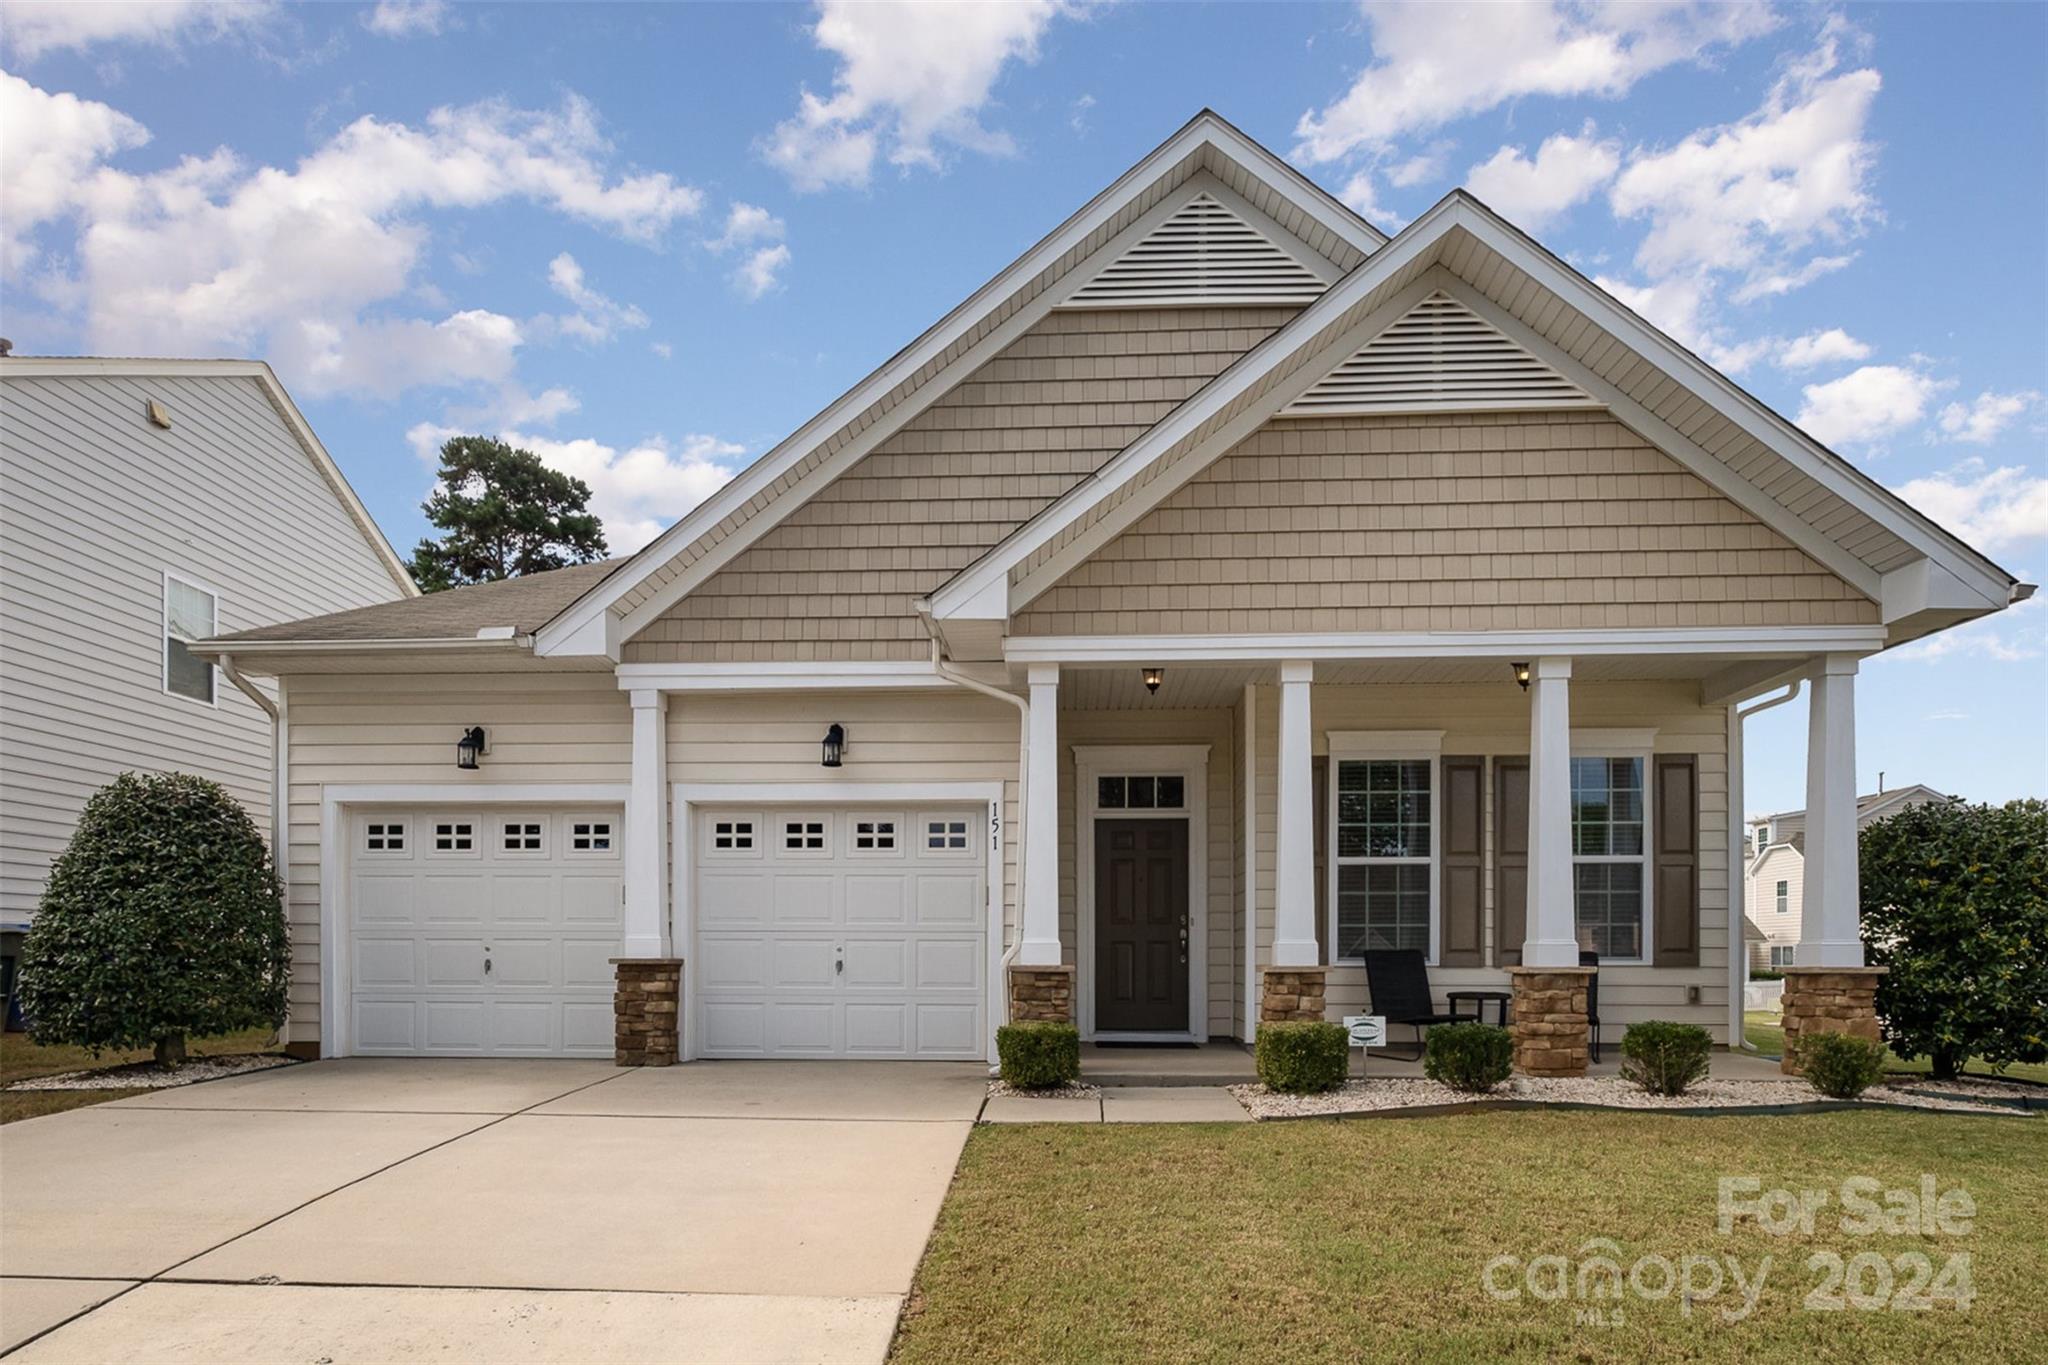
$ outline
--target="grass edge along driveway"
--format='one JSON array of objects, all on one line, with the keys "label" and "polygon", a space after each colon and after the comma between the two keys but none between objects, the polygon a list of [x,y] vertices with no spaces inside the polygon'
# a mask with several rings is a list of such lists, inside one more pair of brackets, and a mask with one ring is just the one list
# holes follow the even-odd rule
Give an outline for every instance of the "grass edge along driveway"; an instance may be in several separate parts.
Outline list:
[{"label": "grass edge along driveway", "polygon": [[[2048,1356],[2048,1308],[2039,1274],[2048,1259],[2048,1130],[2040,1119],[1883,1112],[1708,1119],[1656,1114],[1522,1111],[1431,1118],[1243,1125],[979,1127],[969,1140],[898,1331],[894,1361],[1497,1359],[1631,1360],[1660,1355],[1702,1359],[2038,1359]],[[1643,1256],[1703,1256],[1752,1278],[1772,1258],[1752,1313],[1732,1323],[1718,1313],[1741,1302],[1732,1282],[1688,1312],[1679,1297],[1505,1301],[1488,1295],[1482,1276],[1495,1256],[1581,1258],[1605,1253],[1627,1269]],[[1824,1280],[1809,1256],[1882,1257],[1897,1290],[1907,1285],[1898,1258],[1925,1255],[1936,1272],[1961,1253],[1975,1297],[1966,1313],[1943,1301],[1926,1311],[1807,1310],[1805,1300]],[[1917,1191],[1924,1173],[1943,1191],[1964,1187],[1978,1212],[1961,1235],[1844,1232],[1836,1191],[1851,1176]],[[1756,1176],[1764,1188],[1829,1191],[1811,1232],[1771,1233],[1750,1219],[1719,1232],[1719,1178]],[[1880,1279],[1868,1263],[1860,1285],[1868,1302]]]}]

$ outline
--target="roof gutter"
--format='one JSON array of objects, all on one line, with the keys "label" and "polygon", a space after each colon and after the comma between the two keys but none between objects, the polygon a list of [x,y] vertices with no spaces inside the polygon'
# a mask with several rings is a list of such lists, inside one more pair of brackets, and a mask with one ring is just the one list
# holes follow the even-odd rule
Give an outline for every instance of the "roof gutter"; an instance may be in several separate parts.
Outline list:
[{"label": "roof gutter", "polygon": [[[486,634],[479,632],[478,636],[368,639],[266,640],[228,638],[197,641],[188,647],[191,653],[218,658],[231,654],[293,654],[327,652],[384,652],[418,650],[462,650],[502,651],[532,648],[533,635],[527,634]],[[510,629],[486,627],[485,631]]]}]

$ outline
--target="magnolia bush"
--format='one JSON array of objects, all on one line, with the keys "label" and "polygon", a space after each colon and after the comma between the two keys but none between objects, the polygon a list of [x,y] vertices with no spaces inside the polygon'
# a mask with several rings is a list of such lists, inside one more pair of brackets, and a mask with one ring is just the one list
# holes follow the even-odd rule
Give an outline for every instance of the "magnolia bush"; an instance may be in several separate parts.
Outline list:
[{"label": "magnolia bush", "polygon": [[34,1040],[104,1050],[152,1046],[163,1065],[183,1060],[185,1038],[281,1024],[288,1004],[289,954],[281,885],[265,843],[244,809],[218,784],[192,775],[125,773],[94,795],[84,808],[70,843],[55,864],[22,950],[22,1002]]}]

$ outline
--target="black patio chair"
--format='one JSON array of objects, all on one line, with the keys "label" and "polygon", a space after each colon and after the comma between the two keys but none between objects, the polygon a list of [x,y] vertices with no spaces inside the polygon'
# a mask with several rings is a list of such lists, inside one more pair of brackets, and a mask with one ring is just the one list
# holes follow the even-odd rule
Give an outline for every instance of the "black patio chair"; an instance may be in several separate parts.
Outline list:
[{"label": "black patio chair", "polygon": [[1430,989],[1424,955],[1420,950],[1367,950],[1364,955],[1372,1011],[1386,1018],[1389,1024],[1404,1024],[1416,1029],[1415,1057],[1420,1058],[1425,1052],[1425,1031],[1428,1026],[1468,1021],[1466,1016],[1436,1011]]},{"label": "black patio chair", "polygon": [[1588,1039],[1590,1058],[1595,1063],[1600,1062],[1600,1050],[1598,1002],[1598,968],[1601,956],[1595,951],[1581,950],[1578,961],[1582,967],[1591,967],[1595,969],[1592,975],[1588,977],[1586,1006],[1588,1021]]}]

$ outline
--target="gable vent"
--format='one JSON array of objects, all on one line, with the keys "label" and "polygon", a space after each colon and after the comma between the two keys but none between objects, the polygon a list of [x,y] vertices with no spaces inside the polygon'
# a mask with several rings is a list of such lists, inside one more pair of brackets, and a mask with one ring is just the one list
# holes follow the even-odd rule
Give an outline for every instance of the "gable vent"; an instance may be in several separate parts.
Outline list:
[{"label": "gable vent", "polygon": [[1063,306],[1163,306],[1181,304],[1307,304],[1319,297],[1327,286],[1314,272],[1205,191],[1195,197],[1064,301]]},{"label": "gable vent", "polygon": [[1458,301],[1441,292],[1431,294],[1290,405],[1280,415],[1295,416],[1389,411],[1536,408],[1597,406],[1589,396]]}]

